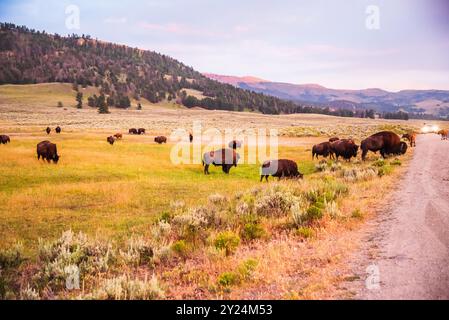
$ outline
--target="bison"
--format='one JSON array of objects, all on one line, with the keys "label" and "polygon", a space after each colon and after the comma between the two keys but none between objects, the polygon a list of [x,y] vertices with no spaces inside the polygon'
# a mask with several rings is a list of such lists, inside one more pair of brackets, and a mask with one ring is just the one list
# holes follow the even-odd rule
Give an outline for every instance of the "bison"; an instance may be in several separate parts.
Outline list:
[{"label": "bison", "polygon": [[279,181],[282,178],[294,178],[303,179],[303,175],[299,172],[297,164],[293,160],[282,159],[278,160],[272,160],[264,162],[261,168],[261,174],[260,183],[265,178],[268,183],[269,176],[278,177]]},{"label": "bison", "polygon": [[352,157],[356,158],[358,153],[359,147],[352,139],[341,139],[343,140],[338,140],[332,143],[331,143],[330,147],[331,153],[335,155],[336,159],[338,160],[340,156],[344,158],[346,160],[350,161]]},{"label": "bison", "polygon": [[445,129],[438,131],[438,134],[441,135],[441,139],[444,140],[448,140],[449,138],[449,131]]},{"label": "bison", "polygon": [[332,159],[333,157],[333,153],[331,147],[331,143],[329,142],[326,142],[313,146],[312,151],[312,159],[315,159],[316,156],[317,160],[319,156],[324,156],[322,157],[327,158],[329,155]]},{"label": "bison", "polygon": [[189,137],[190,144],[191,143],[193,143],[194,137],[190,132]]},{"label": "bison", "polygon": [[62,130],[61,127],[57,126],[59,127],[56,127],[55,132],[58,134],[60,134]]},{"label": "bison", "polygon": [[388,131],[384,131],[375,134],[362,141],[361,147],[363,152],[362,153],[362,158],[365,162],[368,151],[376,152],[379,151],[384,159],[388,155],[397,153],[401,148],[401,141],[400,137],[396,134],[392,132]]},{"label": "bison", "polygon": [[228,146],[230,146],[228,147],[235,150],[242,147],[242,142],[237,140],[234,140],[230,142]]},{"label": "bison", "polygon": [[236,151],[232,149],[223,149],[215,151],[207,152],[203,155],[202,161],[204,168],[204,174],[209,175],[209,169],[210,165],[221,166],[224,173],[229,175],[230,170],[233,166],[237,167],[237,165],[240,159],[240,155]]},{"label": "bison", "polygon": [[408,148],[408,146],[406,142],[401,142],[391,153],[394,155],[403,155],[407,152]]},{"label": "bison", "polygon": [[133,135],[137,135],[138,134],[138,130],[134,128],[130,129],[129,130],[129,134]]},{"label": "bison", "polygon": [[123,139],[123,135],[121,133],[117,133],[113,136],[118,140]]},{"label": "bison", "polygon": [[111,136],[107,138],[107,142],[111,145],[115,145],[114,144],[116,140],[117,139],[113,136]]},{"label": "bison", "polygon": [[57,152],[57,146],[49,141],[41,141],[37,146],[37,151],[38,161],[42,157],[43,160],[47,160],[47,162],[51,162],[52,161],[56,164],[57,164],[60,158],[60,157]]},{"label": "bison", "polygon": [[49,127],[47,127],[46,130],[47,135],[49,135],[51,132],[51,128]]},{"label": "bison", "polygon": [[140,128],[137,130],[137,134],[139,135],[143,135],[146,134],[146,129],[142,128]]},{"label": "bison", "polygon": [[410,147],[416,147],[416,133],[412,132],[410,133],[404,134],[402,137],[402,139],[405,139],[409,141],[410,143]]},{"label": "bison", "polygon": [[329,142],[332,143],[337,141],[340,140],[338,137],[333,137],[329,139]]},{"label": "bison", "polygon": [[6,135],[0,135],[0,144],[5,144],[5,145],[9,143],[10,143],[10,137]]},{"label": "bison", "polygon": [[154,140],[156,143],[160,144],[167,143],[167,138],[164,136],[157,136],[159,137],[155,137]]}]

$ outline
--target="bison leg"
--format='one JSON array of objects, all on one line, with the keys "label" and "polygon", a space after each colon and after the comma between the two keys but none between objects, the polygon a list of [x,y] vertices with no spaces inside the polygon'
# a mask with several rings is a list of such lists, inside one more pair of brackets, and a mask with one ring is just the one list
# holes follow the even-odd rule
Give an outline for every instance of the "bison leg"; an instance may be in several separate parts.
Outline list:
[{"label": "bison leg", "polygon": [[209,164],[205,164],[204,170],[204,174],[207,175],[211,174],[209,172]]},{"label": "bison leg", "polygon": [[363,150],[362,155],[362,160],[365,161],[366,160],[366,156],[368,152],[368,150]]}]

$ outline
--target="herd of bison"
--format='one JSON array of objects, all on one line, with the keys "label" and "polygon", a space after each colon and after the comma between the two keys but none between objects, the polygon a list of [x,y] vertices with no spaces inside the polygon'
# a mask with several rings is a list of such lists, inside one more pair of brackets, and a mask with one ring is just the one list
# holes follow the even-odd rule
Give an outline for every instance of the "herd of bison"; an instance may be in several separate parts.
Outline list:
[{"label": "herd of bison", "polygon": [[[340,139],[337,137],[332,138],[325,142],[313,146],[312,151],[312,158],[314,159],[320,156],[337,160],[341,157],[349,162],[352,157],[356,158],[360,148],[362,152],[362,159],[364,162],[369,151],[376,153],[379,152],[384,158],[389,155],[402,155],[407,152],[408,146],[397,134],[389,131],[384,131],[375,134],[362,141],[360,146],[356,144],[354,140],[350,139]],[[207,152],[203,156],[202,162],[204,169],[204,174],[208,175],[210,165],[220,166],[225,174],[229,174],[230,170],[233,166],[237,167],[240,157],[236,150],[242,148],[242,142],[235,140],[229,143],[228,148]],[[267,180],[271,176],[279,178],[303,178],[303,176],[299,171],[296,162],[288,159],[281,159],[267,161],[263,163],[260,171],[260,181]],[[47,140],[40,142],[37,146],[37,157],[50,162],[58,163],[59,157],[56,145]],[[402,138],[409,141],[411,147],[416,147],[416,133],[403,134]],[[119,133],[107,138],[107,142],[112,145],[118,140],[123,139],[123,134]],[[128,134],[135,135],[142,135],[146,133],[145,129],[130,129]],[[0,135],[0,144],[7,144],[11,142],[10,137],[6,135]],[[154,139],[155,143],[162,144],[167,142],[167,137],[163,136],[159,136]],[[442,130],[437,133],[442,136],[442,140],[448,140],[448,130]],[[62,129],[58,126],[55,130],[57,134],[61,133]],[[189,142],[193,142],[193,135],[189,133]],[[52,130],[48,127],[45,131],[50,135]]]}]

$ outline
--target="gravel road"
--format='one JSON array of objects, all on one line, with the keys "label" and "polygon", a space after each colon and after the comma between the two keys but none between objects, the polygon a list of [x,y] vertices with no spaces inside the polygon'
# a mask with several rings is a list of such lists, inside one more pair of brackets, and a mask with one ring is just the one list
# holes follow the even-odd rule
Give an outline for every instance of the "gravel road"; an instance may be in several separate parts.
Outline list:
[{"label": "gravel road", "polygon": [[378,254],[364,263],[364,267],[371,266],[366,270],[370,285],[363,284],[359,290],[357,298],[362,299],[449,299],[449,141],[441,141],[439,135],[419,135],[413,159],[404,179],[399,182],[398,190],[394,195],[393,199],[387,207],[385,215],[381,217],[378,224],[374,230],[375,234],[370,241],[370,247],[378,249]]}]

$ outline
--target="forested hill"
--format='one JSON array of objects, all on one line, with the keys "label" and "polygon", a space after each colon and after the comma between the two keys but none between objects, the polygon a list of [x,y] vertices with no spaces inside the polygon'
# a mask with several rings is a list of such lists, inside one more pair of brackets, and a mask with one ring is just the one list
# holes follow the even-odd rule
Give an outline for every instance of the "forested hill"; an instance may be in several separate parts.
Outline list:
[{"label": "forested hill", "polygon": [[[310,112],[295,103],[270,96],[241,89],[212,80],[180,62],[167,56],[158,53],[100,41],[87,36],[74,35],[66,37],[33,30],[7,23],[0,23],[0,84],[29,84],[55,82],[72,83],[82,86],[96,86],[111,101],[120,101],[124,96],[139,100],[141,96],[154,103],[166,100],[177,100],[188,107],[202,107],[208,109],[220,109],[241,111],[246,110],[261,112],[267,114]],[[198,99],[187,95],[183,89],[193,89],[201,91],[206,98]]]}]

